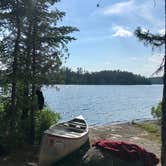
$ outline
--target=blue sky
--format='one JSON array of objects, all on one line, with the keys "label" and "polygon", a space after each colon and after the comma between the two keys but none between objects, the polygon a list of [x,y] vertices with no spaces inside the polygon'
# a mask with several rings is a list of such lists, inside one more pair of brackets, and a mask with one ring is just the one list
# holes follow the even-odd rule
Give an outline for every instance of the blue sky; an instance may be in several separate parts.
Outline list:
[{"label": "blue sky", "polygon": [[58,9],[66,12],[66,15],[63,20],[61,24],[75,26],[81,31],[72,34],[78,39],[67,46],[69,46],[70,57],[64,65],[75,69],[81,67],[89,71],[112,70],[116,70],[118,69],[123,70],[130,71],[134,73],[143,75],[150,76],[161,63],[162,55],[162,50],[151,51],[153,49],[144,46],[133,34],[134,30],[139,26],[146,30],[148,29],[152,32],[159,33],[164,33],[164,0],[101,0],[99,9],[95,6],[100,0],[61,0],[61,2],[57,4]]}]

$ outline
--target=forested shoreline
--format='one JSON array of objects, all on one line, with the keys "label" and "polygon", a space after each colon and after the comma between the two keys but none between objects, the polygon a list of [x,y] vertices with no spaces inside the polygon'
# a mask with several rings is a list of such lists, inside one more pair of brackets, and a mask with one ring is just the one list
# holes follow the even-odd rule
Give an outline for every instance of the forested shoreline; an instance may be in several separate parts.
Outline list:
[{"label": "forested shoreline", "polygon": [[[105,70],[96,72],[92,72],[86,71],[81,68],[77,68],[77,71],[73,71],[73,70],[67,67],[59,70],[59,72],[49,74],[46,85],[47,84],[63,84],[70,85],[68,84],[85,85],[144,85],[159,84],[163,84],[163,80],[162,77],[151,77],[149,78],[126,71],[114,70]],[[1,71],[0,74],[0,78],[4,78],[3,77],[5,71]],[[0,85],[3,84],[3,79],[0,79]]]},{"label": "forested shoreline", "polygon": [[[55,84],[66,84],[87,85],[151,85],[152,83],[150,79],[143,76],[134,74],[131,72],[116,70],[105,70],[97,72],[90,72],[86,71],[81,68],[77,68],[77,71],[74,71],[69,68],[62,68],[59,74],[61,78],[57,78],[57,79],[55,82]],[[52,76],[54,75],[50,76],[50,79],[53,79],[57,76]]]}]

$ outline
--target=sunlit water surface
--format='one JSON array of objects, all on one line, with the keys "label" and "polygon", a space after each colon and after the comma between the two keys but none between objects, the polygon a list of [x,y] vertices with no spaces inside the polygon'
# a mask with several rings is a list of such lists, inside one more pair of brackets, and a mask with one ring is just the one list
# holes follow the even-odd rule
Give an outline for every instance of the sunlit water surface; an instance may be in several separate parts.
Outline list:
[{"label": "sunlit water surface", "polygon": [[[152,119],[151,112],[151,107],[156,105],[162,98],[162,91],[163,85],[138,85],[134,86],[116,85],[58,85],[55,87],[44,87],[43,90],[45,98],[47,104],[52,110],[60,113],[63,121],[74,117],[80,115],[80,114],[84,116],[90,125],[99,125],[113,123],[130,122],[135,119],[139,120]],[[57,86],[59,90],[55,90]]]}]

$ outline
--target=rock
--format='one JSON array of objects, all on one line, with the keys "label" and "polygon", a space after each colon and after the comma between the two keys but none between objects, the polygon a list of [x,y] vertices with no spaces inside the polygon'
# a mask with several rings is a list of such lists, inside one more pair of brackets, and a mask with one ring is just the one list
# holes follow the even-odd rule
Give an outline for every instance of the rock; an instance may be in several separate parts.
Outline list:
[{"label": "rock", "polygon": [[102,148],[92,147],[90,148],[89,144],[86,144],[78,150],[69,155],[61,160],[53,164],[52,166],[116,166],[143,166],[143,162],[141,161],[128,162],[120,159],[114,156],[109,152],[105,150],[100,149]]},{"label": "rock", "polygon": [[92,148],[88,150],[86,154],[84,155],[82,161],[83,159],[83,165],[88,166],[90,166],[95,165],[93,166],[97,165],[96,166],[100,165],[100,163],[103,163],[104,158],[105,158],[103,154],[100,150],[94,147],[92,147]]},{"label": "rock", "polygon": [[143,161],[136,161],[128,162],[120,159],[114,156],[109,152],[105,150],[99,149],[101,148],[92,147],[92,148],[88,150],[86,154],[84,155],[82,161],[82,165],[80,166],[116,166],[114,165],[119,166],[144,166]]},{"label": "rock", "polygon": [[37,164],[35,163],[30,162],[26,163],[26,166],[37,166]]}]

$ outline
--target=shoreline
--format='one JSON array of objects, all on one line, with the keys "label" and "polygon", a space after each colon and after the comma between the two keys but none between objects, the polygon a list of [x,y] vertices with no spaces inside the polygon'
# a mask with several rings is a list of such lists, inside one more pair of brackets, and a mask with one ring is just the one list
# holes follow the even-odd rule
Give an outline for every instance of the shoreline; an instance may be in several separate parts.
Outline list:
[{"label": "shoreline", "polygon": [[[154,139],[153,134],[148,132],[142,128],[137,125],[137,123],[132,123],[134,124],[127,122],[129,123],[113,124],[109,125],[91,126],[89,128],[89,136],[91,145],[96,141],[100,139],[106,139],[116,141],[123,141],[136,144],[143,147],[147,150],[151,152],[156,154],[159,158],[160,157],[161,143]],[[6,156],[0,156],[0,166],[28,166],[28,162],[32,166],[37,166],[40,146],[36,146],[35,148],[33,147],[29,147],[26,149],[20,149],[16,152],[9,154]],[[157,120],[149,120],[147,121],[139,122],[138,124],[148,123],[151,124],[156,124]]]},{"label": "shoreline", "polygon": [[93,127],[108,126],[113,125],[128,124],[136,123],[151,122],[156,122],[157,120],[158,119],[150,118],[144,118],[140,119],[134,119],[130,121],[125,120],[127,121],[118,121],[110,122],[103,124],[95,124],[89,125],[90,128]]}]

